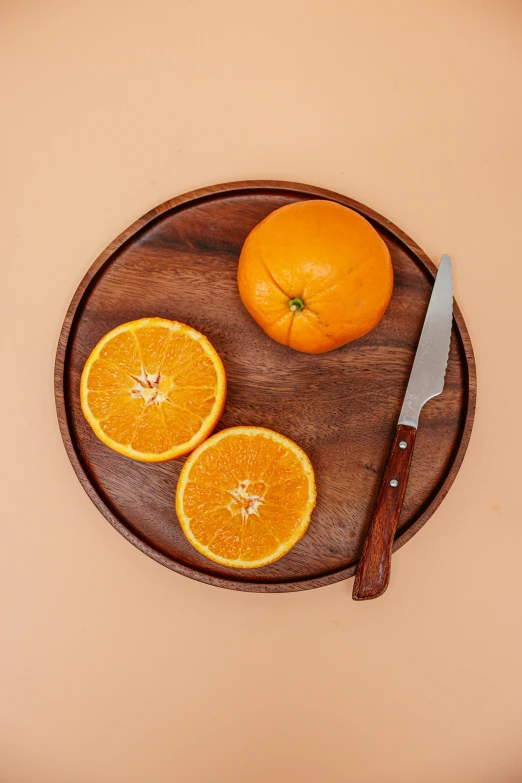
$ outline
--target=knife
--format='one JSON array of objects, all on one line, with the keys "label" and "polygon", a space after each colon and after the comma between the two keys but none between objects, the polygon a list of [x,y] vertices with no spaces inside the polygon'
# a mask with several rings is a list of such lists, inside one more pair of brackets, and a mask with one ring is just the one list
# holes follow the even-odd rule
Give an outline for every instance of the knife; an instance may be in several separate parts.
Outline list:
[{"label": "knife", "polygon": [[365,600],[378,597],[383,594],[389,584],[392,549],[395,533],[405,494],[421,409],[427,401],[442,393],[449,353],[453,310],[453,290],[451,261],[449,255],[442,255],[416,353],[398,422],[397,428],[384,471],[376,503],[366,537],[353,589],[353,600]]}]

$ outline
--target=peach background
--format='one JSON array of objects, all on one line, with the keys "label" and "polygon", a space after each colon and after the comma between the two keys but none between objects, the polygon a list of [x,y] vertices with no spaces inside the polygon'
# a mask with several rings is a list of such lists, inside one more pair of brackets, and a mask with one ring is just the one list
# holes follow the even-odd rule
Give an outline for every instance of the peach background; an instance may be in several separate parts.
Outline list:
[{"label": "peach background", "polygon": [[[3,783],[253,783],[290,781],[340,783],[504,783],[522,780],[522,532],[520,508],[520,291],[522,8],[519,2],[300,0],[90,0],[3,0],[0,9],[2,204],[2,459],[0,779]],[[457,296],[474,341],[479,377],[477,420],[468,453],[452,491],[427,527],[394,557],[393,585],[381,600],[358,605],[351,601],[349,582],[310,592],[285,595],[253,595],[217,590],[170,573],[126,543],[97,512],[75,477],[61,442],[55,416],[52,383],[54,354],[61,322],[77,284],[98,253],[135,218],[169,197],[207,184],[243,178],[278,178],[307,182],[341,191],[370,205],[405,229],[435,260],[445,251],[454,258]]]}]

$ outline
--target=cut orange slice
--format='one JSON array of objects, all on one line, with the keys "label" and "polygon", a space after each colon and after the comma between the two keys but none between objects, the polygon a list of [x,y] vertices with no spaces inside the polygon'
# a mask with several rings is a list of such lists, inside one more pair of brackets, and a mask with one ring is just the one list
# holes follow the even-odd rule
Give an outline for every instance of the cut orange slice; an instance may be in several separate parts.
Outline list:
[{"label": "cut orange slice", "polygon": [[226,379],[223,365],[217,353],[206,337],[186,324],[159,318],[145,318],[121,325],[110,332],[97,344],[86,362],[81,379],[81,402],[83,413],[96,434],[107,446],[128,457],[147,462],[160,462],[187,454],[208,436],[217,422],[223,409],[226,391]]},{"label": "cut orange slice", "polygon": [[316,494],[313,468],[305,452],[291,440],[273,431],[257,427],[235,427],[219,432],[200,445],[188,458],[181,472],[176,493],[176,511],[183,531],[188,540],[201,554],[218,563],[239,568],[256,568],[276,561],[288,552],[306,533],[315,504]]}]

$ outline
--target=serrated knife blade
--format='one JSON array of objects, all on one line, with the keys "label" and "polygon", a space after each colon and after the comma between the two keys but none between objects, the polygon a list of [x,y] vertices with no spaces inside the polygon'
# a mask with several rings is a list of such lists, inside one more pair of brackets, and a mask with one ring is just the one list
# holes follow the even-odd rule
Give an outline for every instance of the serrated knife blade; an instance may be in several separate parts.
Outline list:
[{"label": "serrated knife blade", "polygon": [[442,255],[439,267],[414,360],[398,423],[417,428],[421,409],[428,400],[442,393],[443,389],[449,353],[453,313],[453,285],[451,260],[449,255]]}]

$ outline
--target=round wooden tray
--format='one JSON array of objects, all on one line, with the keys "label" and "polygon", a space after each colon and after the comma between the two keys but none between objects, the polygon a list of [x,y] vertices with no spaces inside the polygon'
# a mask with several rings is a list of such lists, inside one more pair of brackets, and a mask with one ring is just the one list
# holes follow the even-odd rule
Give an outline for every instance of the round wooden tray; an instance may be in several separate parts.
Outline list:
[{"label": "round wooden tray", "polygon": [[[88,271],[71,302],[59,340],[55,372],[55,395],[62,437],[76,474],[95,505],[117,530],[143,552],[173,570],[212,585],[248,591],[277,592],[301,590],[330,584],[354,575],[413,360],[436,270],[422,250],[400,230],[370,209],[342,195],[306,185],[259,180],[213,186],[169,200],[141,218],[109,245]],[[236,570],[213,563],[194,550],[183,535],[174,510],[175,487],[183,460],[153,465],[136,462],[111,451],[98,440],[82,416],[79,398],[79,377],[89,353],[103,335],[118,324],[146,316],[158,316],[186,322],[207,335],[223,359],[228,379],[228,398],[218,429],[238,425],[259,425],[277,430],[297,442],[308,453],[316,473],[318,500],[307,535],[285,558],[261,569]],[[237,260],[248,231],[273,210],[293,201],[325,197],[357,210],[373,224],[390,248],[395,276],[394,294],[383,320],[368,336],[322,356],[299,353],[270,340],[248,315],[239,298],[236,281]],[[470,436],[475,409],[476,379],[472,347],[463,318],[455,304],[453,332],[444,394],[428,403],[422,413],[408,487],[394,546],[395,551],[412,537],[431,516],[448,491],[460,467]]]}]

